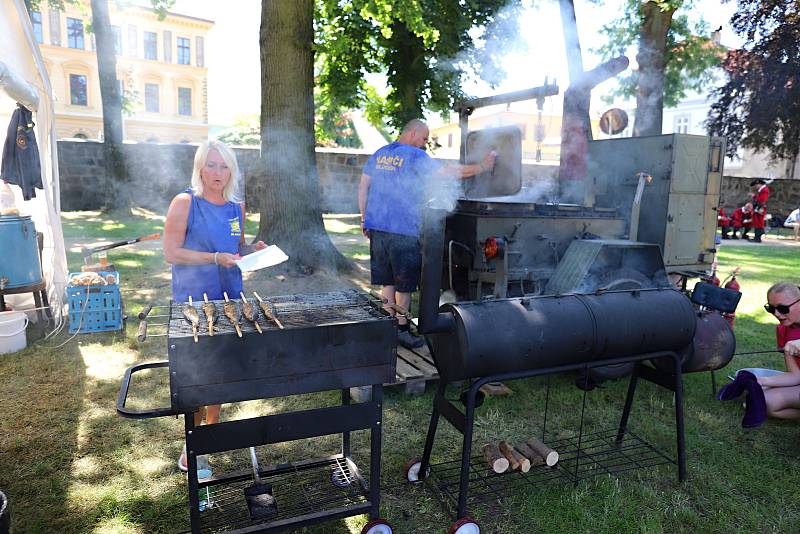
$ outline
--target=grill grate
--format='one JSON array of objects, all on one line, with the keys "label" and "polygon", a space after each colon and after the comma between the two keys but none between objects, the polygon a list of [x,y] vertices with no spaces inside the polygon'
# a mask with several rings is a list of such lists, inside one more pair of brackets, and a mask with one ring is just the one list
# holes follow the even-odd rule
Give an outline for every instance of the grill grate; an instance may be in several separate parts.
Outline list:
[{"label": "grill grate", "polygon": [[[508,471],[499,475],[489,470],[483,455],[473,456],[470,460],[469,486],[467,508],[473,510],[477,506],[500,501],[520,490],[533,489],[541,490],[557,485],[579,482],[600,475],[618,476],[632,470],[650,468],[666,464],[675,465],[674,461],[629,430],[620,444],[616,442],[617,429],[582,436],[579,446],[577,436],[556,441],[548,441],[548,445],[560,453],[559,463],[551,468],[545,466],[533,467],[525,475],[519,471]],[[429,479],[443,504],[453,513],[457,510],[458,502],[461,463],[459,459],[431,465],[431,475]]]},{"label": "grill grate", "polygon": [[[383,310],[381,301],[357,290],[269,297],[263,300],[270,304],[274,314],[285,328],[301,328],[323,326],[338,324],[387,320],[392,320],[391,316]],[[193,335],[191,325],[183,318],[182,309],[186,303],[171,302],[168,331],[169,337],[184,337]],[[235,328],[224,314],[223,307],[225,300],[214,300],[214,304],[217,312],[217,320],[214,326],[214,335],[236,334]],[[200,319],[198,335],[208,336],[207,320],[201,308],[201,302],[193,302],[193,306],[197,309]],[[259,309],[258,323],[263,330],[279,330],[278,326],[264,316],[263,312]],[[240,325],[243,335],[249,333],[258,333],[251,322],[242,317]],[[257,306],[256,298],[248,296],[248,301]],[[241,311],[241,299],[235,300]]]},{"label": "grill grate", "polygon": [[[212,499],[212,506],[201,514],[202,532],[225,532],[267,522],[277,522],[308,514],[366,503],[366,489],[361,484],[361,474],[356,475],[351,469],[347,460],[343,458],[334,458],[328,461],[293,467],[287,471],[271,476],[262,472],[262,481],[272,484],[273,492],[277,505],[277,515],[267,519],[251,521],[243,490],[254,483],[252,477],[217,485],[209,485]],[[336,473],[336,485],[331,479]]]}]

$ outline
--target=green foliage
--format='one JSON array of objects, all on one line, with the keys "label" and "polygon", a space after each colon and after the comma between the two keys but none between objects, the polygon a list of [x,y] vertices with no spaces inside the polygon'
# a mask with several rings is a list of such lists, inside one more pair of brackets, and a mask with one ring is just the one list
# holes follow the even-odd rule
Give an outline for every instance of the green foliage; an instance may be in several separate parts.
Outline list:
[{"label": "green foliage", "polygon": [[[673,107],[686,96],[687,91],[702,91],[714,77],[712,67],[719,65],[724,48],[714,44],[708,36],[709,32],[708,24],[701,18],[693,20],[688,16],[693,4],[691,0],[656,1],[662,9],[676,8],[680,10],[674,16],[667,36],[665,62],[664,103],[665,107]],[[607,36],[609,42],[594,51],[600,54],[604,60],[626,53],[638,42],[643,19],[640,0],[627,0],[621,17],[602,27],[601,32]],[[614,97],[634,98],[639,80],[638,71],[631,71],[628,75],[618,77],[619,84],[605,100],[610,103]]]},{"label": "green foliage", "polygon": [[[494,85],[504,76],[494,51],[508,47],[516,34],[520,0],[494,0],[454,2],[450,0],[319,0],[316,5],[315,34],[319,88],[334,107],[355,108],[368,104],[367,119],[377,126],[378,114],[388,116],[390,125],[397,128],[410,119],[422,117],[422,110],[447,111],[462,94],[461,81],[466,73],[473,73]],[[390,91],[384,101],[375,99],[364,78],[366,73],[387,73]]]},{"label": "green foliage", "polygon": [[363,145],[355,129],[353,121],[344,106],[333,103],[328,95],[322,93],[318,88],[314,90],[315,105],[315,138],[317,146],[361,148]]},{"label": "green foliage", "polygon": [[727,153],[734,156],[739,146],[769,153],[773,161],[783,158],[794,159],[800,152],[800,49],[800,4],[795,0],[738,0],[738,9],[732,19],[734,30],[746,40],[743,49],[729,51],[723,65],[728,81],[712,93],[716,100],[712,105],[707,123],[710,133],[727,137]]},{"label": "green foliage", "polygon": [[260,131],[260,119],[258,115],[237,116],[233,125],[217,136],[218,140],[230,145],[247,145],[260,146],[261,142]]}]

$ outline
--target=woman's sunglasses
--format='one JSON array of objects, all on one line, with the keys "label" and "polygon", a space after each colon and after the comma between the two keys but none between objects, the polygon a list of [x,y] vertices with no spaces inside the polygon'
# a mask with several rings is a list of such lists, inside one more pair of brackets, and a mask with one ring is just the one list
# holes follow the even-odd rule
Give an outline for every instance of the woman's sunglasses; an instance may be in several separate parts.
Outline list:
[{"label": "woman's sunglasses", "polygon": [[784,315],[788,314],[790,312],[790,308],[794,305],[800,302],[800,299],[799,299],[787,305],[781,304],[774,306],[770,304],[765,304],[764,308],[768,313],[773,314],[777,311]]}]

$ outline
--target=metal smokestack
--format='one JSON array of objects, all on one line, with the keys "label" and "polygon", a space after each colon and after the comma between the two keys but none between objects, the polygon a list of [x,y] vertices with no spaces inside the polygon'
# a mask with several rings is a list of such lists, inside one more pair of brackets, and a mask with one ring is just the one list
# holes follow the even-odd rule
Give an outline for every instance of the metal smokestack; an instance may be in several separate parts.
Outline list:
[{"label": "metal smokestack", "polygon": [[453,328],[453,318],[451,313],[439,313],[439,295],[441,286],[442,268],[442,261],[444,250],[444,238],[446,210],[429,206],[424,209],[421,237],[422,255],[422,262],[419,303],[419,331],[423,334],[450,332]]},{"label": "metal smokestack", "polygon": [[561,141],[559,173],[560,191],[560,200],[565,203],[584,204],[584,184],[587,172],[588,143],[591,136],[589,115],[591,91],[598,84],[625,70],[629,64],[628,57],[620,56],[606,62],[583,74],[570,84],[564,94],[562,118]]}]

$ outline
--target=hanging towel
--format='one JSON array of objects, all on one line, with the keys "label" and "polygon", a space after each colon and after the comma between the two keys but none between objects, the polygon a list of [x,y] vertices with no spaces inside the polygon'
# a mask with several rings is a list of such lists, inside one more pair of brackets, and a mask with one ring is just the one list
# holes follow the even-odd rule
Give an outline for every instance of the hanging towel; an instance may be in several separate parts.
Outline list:
[{"label": "hanging towel", "polygon": [[718,394],[718,400],[733,400],[745,393],[747,394],[745,405],[745,414],[740,425],[745,428],[752,428],[757,427],[764,423],[767,417],[766,401],[762,387],[758,384],[756,376],[748,371],[740,370],[737,374],[733,382],[722,387]]},{"label": "hanging towel", "polygon": [[32,112],[19,103],[18,108],[14,111],[8,128],[6,140],[3,149],[0,177],[8,183],[17,185],[22,189],[23,199],[27,201],[36,196],[35,188],[43,189],[39,152],[33,127]]}]

